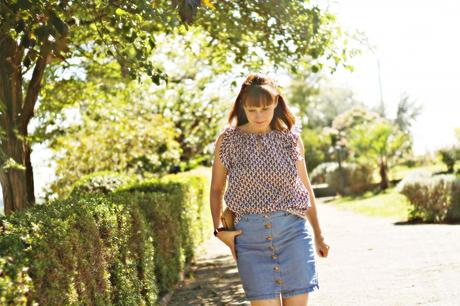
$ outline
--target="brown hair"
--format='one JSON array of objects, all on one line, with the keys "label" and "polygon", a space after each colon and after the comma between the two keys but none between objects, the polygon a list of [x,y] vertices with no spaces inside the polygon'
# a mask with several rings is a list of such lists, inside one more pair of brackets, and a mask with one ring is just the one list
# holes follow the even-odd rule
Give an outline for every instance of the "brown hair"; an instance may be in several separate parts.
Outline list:
[{"label": "brown hair", "polygon": [[229,115],[228,122],[231,126],[236,117],[236,126],[242,125],[248,122],[247,118],[244,111],[243,106],[249,106],[256,107],[273,105],[278,100],[278,104],[274,111],[274,115],[270,124],[271,129],[281,130],[290,129],[295,123],[295,118],[291,111],[288,108],[286,103],[274,81],[267,76],[259,73],[250,73],[244,82]]}]

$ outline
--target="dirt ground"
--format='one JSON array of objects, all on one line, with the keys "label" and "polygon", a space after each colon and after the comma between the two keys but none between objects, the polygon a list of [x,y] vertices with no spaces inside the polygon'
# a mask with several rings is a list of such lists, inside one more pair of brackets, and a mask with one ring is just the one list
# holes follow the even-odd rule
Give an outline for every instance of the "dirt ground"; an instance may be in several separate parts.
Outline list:
[{"label": "dirt ground", "polygon": [[[370,217],[339,209],[318,199],[318,209],[319,219],[326,241],[331,247],[328,258],[317,258],[318,278],[320,289],[310,294],[309,305],[331,305],[335,306],[364,305],[408,306],[413,305],[460,305],[460,225],[408,224],[395,219]],[[245,298],[235,263],[227,246],[213,237],[199,247],[200,254],[191,268],[191,273],[177,289],[171,299],[169,305],[251,305]]]}]

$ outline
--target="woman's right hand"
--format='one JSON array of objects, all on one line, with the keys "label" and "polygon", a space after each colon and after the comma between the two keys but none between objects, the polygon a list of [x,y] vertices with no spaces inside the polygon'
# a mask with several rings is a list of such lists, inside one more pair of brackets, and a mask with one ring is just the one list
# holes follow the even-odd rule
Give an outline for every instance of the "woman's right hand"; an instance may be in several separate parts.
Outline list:
[{"label": "woman's right hand", "polygon": [[239,229],[241,230],[227,231],[220,231],[217,233],[217,237],[229,247],[232,253],[232,255],[235,261],[237,260],[237,256],[235,246],[235,237],[241,234],[243,230]]}]

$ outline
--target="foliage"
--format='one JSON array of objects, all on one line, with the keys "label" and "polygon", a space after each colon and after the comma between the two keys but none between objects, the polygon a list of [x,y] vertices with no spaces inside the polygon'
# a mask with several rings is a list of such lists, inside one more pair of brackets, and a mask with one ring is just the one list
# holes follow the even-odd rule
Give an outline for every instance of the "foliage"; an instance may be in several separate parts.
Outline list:
[{"label": "foliage", "polygon": [[[0,254],[2,258],[11,258],[11,264],[6,272],[1,275],[1,279],[14,276],[17,271],[26,270],[33,283],[22,297],[27,303],[36,302],[42,305],[63,305],[80,303],[89,304],[147,303],[153,305],[157,295],[152,270],[154,253],[142,219],[132,222],[136,213],[135,208],[112,203],[99,197],[90,196],[70,199],[34,207],[25,214],[15,213],[9,218],[2,218],[3,234],[0,238]],[[13,283],[14,288],[20,289],[20,283]],[[133,249],[135,243],[141,244]],[[2,298],[10,298],[4,296],[2,291]],[[144,274],[139,273],[141,268]]]},{"label": "foliage", "polygon": [[[222,120],[224,104],[216,102],[223,99],[222,91],[217,91],[226,84],[214,79],[223,76],[223,67],[209,66],[207,57],[211,51],[206,45],[207,43],[202,34],[192,30],[186,34],[164,37],[159,46],[162,51],[157,53],[152,61],[160,67],[167,66],[175,71],[169,84],[153,87],[151,83],[125,82],[117,73],[117,63],[108,63],[103,68],[99,63],[86,61],[81,63],[87,73],[81,81],[76,75],[67,81],[48,82],[37,116],[40,122],[34,133],[35,139],[49,139],[58,161],[57,175],[60,179],[51,188],[62,194],[65,188],[82,175],[95,171],[116,169],[135,172],[141,178],[171,172],[184,171],[206,161],[210,153],[206,146],[213,138]],[[190,45],[190,50],[178,52],[179,45]],[[70,127],[65,124],[55,124],[71,120]],[[113,150],[126,144],[126,150]],[[90,142],[98,143],[98,146],[90,146]],[[213,74],[209,69],[214,70],[221,75]],[[218,87],[210,91],[209,86]],[[160,118],[168,123],[161,123]],[[199,53],[192,51],[199,49]]]},{"label": "foliage", "polygon": [[289,103],[298,109],[298,115],[301,119],[302,125],[310,129],[318,129],[324,127],[330,127],[333,121],[337,116],[354,107],[362,106],[362,104],[353,97],[353,93],[349,89],[340,87],[332,86],[328,80],[324,73],[311,73],[311,64],[302,61],[298,63],[297,73],[293,74],[293,79],[286,91],[289,93],[288,98]]},{"label": "foliage", "polygon": [[[72,183],[84,175],[99,171],[109,170],[126,173],[140,178],[148,176],[147,172],[157,175],[166,173],[178,163],[179,157],[179,146],[174,140],[175,135],[171,123],[166,121],[158,115],[150,114],[145,114],[144,117],[136,118],[135,113],[124,112],[114,114],[111,120],[88,121],[81,127],[76,127],[73,131],[73,137],[59,137],[56,141],[56,147],[60,149],[55,161],[57,165],[56,171],[57,178],[50,187],[52,191],[61,196],[67,194]],[[111,112],[117,112],[117,109],[107,110],[107,114],[109,118]]]},{"label": "foliage", "polygon": [[201,175],[190,172],[175,174],[165,176],[160,179],[150,179],[128,185],[119,189],[117,193],[126,201],[136,203],[148,221],[148,228],[155,233],[153,244],[156,252],[155,261],[155,272],[160,296],[172,290],[179,279],[179,273],[183,272],[185,265],[190,263],[194,258],[194,253],[198,244],[207,239],[212,228],[212,221],[208,212],[207,199],[209,192],[208,179]]},{"label": "foliage", "polygon": [[[353,163],[341,163],[342,170],[341,171],[337,162],[327,162],[319,165],[312,171],[311,176],[312,183],[326,183],[333,188],[339,193],[343,195],[346,194],[359,194],[369,189],[371,185],[372,174],[372,170],[370,167]],[[341,184],[341,180],[343,180],[343,187]]]},{"label": "foliage", "polygon": [[460,178],[453,175],[438,175],[432,176],[428,171],[415,171],[407,176],[397,185],[396,190],[406,196],[413,207],[410,213],[411,220],[419,219],[430,222],[460,221]]},{"label": "foliage", "polygon": [[415,120],[421,113],[422,109],[422,105],[416,105],[414,101],[410,101],[407,93],[401,96],[401,98],[398,104],[396,116],[394,123],[398,125],[399,129],[402,131],[409,132],[412,124]]},{"label": "foliage", "polygon": [[[334,70],[340,63],[344,64],[346,60],[354,54],[355,50],[348,49],[347,33],[343,32],[335,23],[335,16],[326,11],[322,12],[317,5],[310,5],[303,1],[272,2],[262,1],[238,2],[227,0],[213,3],[214,10],[205,10],[202,15],[197,18],[196,22],[217,41],[225,43],[235,63],[252,62],[256,59],[262,64],[264,60],[262,53],[271,61],[276,69],[284,63],[288,65],[290,70],[295,73],[297,68],[297,63],[306,57],[311,59],[313,73],[317,72],[327,65]],[[240,30],[244,25],[244,31]],[[256,50],[256,46],[261,50]]]},{"label": "foliage", "polygon": [[331,160],[332,158],[330,151],[330,139],[329,135],[325,134],[323,130],[318,130],[304,129],[301,136],[304,144],[305,152],[305,158],[307,169],[312,170],[316,168],[320,164]]},{"label": "foliage", "polygon": [[42,305],[62,305],[79,304],[102,305],[156,305],[160,296],[172,290],[184,269],[193,259],[196,246],[208,238],[212,227],[206,203],[206,197],[209,193],[208,178],[193,173],[188,173],[132,183],[119,187],[115,193],[83,193],[60,200],[36,206],[26,211],[0,217],[0,299],[3,304],[27,305],[35,303]]},{"label": "foliage", "polygon": [[106,54],[117,59],[124,68],[124,72],[133,78],[137,76],[140,71],[147,73],[156,82],[165,77],[159,70],[154,72],[154,68],[148,60],[148,55],[154,50],[156,43],[153,33],[179,24],[179,20],[173,18],[174,8],[164,4],[160,7],[155,8],[147,1],[133,1],[121,3],[107,3],[103,1],[54,1],[7,1],[2,5],[1,16],[3,26],[2,32],[12,36],[15,40],[20,41],[20,46],[24,51],[22,63],[25,70],[32,68],[39,57],[49,53],[57,61],[62,61],[74,57],[90,57],[95,55]]},{"label": "foliage", "polygon": [[458,148],[454,146],[453,146],[449,148],[448,147],[442,148],[437,151],[437,155],[440,161],[446,165],[448,174],[449,173],[453,173],[454,171],[454,167],[457,160],[460,160],[460,147]]},{"label": "foliage", "polygon": [[352,157],[357,163],[365,165],[371,165],[378,166],[381,179],[380,185],[383,190],[388,187],[388,176],[387,178],[388,169],[402,161],[405,157],[410,154],[412,147],[412,139],[410,134],[399,130],[397,126],[384,119],[380,119],[356,127],[349,133],[348,140],[348,146],[352,153]]},{"label": "foliage", "polygon": [[411,147],[411,139],[409,134],[401,132],[393,125],[389,122],[382,120],[366,124],[354,128],[350,135],[348,142],[355,158],[365,164],[377,164],[382,161],[386,163],[396,163],[396,161],[401,160]]},{"label": "foliage", "polygon": [[355,128],[375,121],[381,117],[376,113],[368,110],[364,107],[360,106],[356,106],[343,113],[342,113],[333,120],[332,124],[332,128],[344,133],[347,134]]},{"label": "foliage", "polygon": [[77,196],[82,194],[99,193],[106,194],[114,192],[119,188],[130,184],[134,182],[133,178],[125,174],[118,173],[111,171],[98,171],[82,177],[72,185],[71,190],[70,196]]},{"label": "foliage", "polygon": [[[30,69],[41,54],[48,53],[58,61],[79,57],[89,58],[105,54],[117,60],[122,67],[123,74],[140,78],[141,72],[149,75],[156,84],[168,76],[150,62],[149,57],[157,47],[156,33],[168,33],[182,24],[188,29],[188,25],[192,24],[208,33],[212,44],[226,46],[225,50],[234,54],[237,63],[242,63],[254,54],[248,51],[253,44],[259,43],[271,60],[276,63],[289,62],[307,54],[318,62],[316,69],[320,69],[326,59],[331,59],[334,66],[347,59],[348,51],[343,47],[347,43],[339,42],[344,34],[335,24],[335,18],[331,13],[322,13],[318,7],[305,5],[301,0],[274,4],[261,1],[248,2],[221,1],[214,3],[203,1],[206,6],[200,6],[200,1],[173,1],[172,5],[167,1],[156,1],[152,3],[147,1],[113,2],[91,0],[82,2],[60,1],[55,0],[43,2],[42,1],[6,1],[1,8],[2,32],[12,36],[25,51],[22,60],[25,69]],[[245,35],[239,29],[243,23],[245,27]],[[290,19],[289,23],[281,22]]]},{"label": "foliage", "polygon": [[[1,142],[12,144],[0,147],[0,164],[9,159],[25,161],[26,171],[19,174],[12,186],[4,186],[8,193],[16,193],[15,198],[11,194],[5,195],[6,202],[7,214],[34,204],[33,171],[30,161],[31,144],[28,135],[28,127],[39,99],[47,68],[54,65],[63,68],[75,66],[75,62],[86,59],[106,59],[105,64],[115,61],[119,64],[122,77],[140,80],[147,75],[157,86],[162,79],[168,81],[168,76],[151,62],[150,55],[156,52],[157,44],[156,34],[163,33],[169,34],[175,27],[184,33],[191,24],[207,33],[208,45],[215,47],[209,58],[222,62],[247,63],[263,62],[262,52],[271,63],[288,65],[295,70],[295,59],[311,57],[316,72],[328,63],[334,69],[351,55],[347,48],[347,39],[335,22],[333,15],[303,1],[291,1],[274,4],[263,1],[238,2],[230,1],[220,1],[214,4],[209,1],[202,1],[206,8],[201,6],[201,1],[128,1],[30,1],[6,0],[0,7],[0,54],[0,82],[6,86],[0,88],[2,100],[0,106],[3,124],[0,128],[0,135],[6,135],[7,139]],[[18,171],[12,171],[6,176],[14,176]],[[194,160],[191,165],[198,164],[200,160]],[[246,34],[240,32],[243,24]],[[14,146],[24,150],[13,150]],[[62,74],[55,74],[60,79]]]}]

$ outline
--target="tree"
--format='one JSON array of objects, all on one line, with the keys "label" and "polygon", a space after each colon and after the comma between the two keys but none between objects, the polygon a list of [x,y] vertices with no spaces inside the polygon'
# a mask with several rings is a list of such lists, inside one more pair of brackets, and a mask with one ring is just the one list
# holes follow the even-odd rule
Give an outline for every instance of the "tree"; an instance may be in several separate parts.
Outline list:
[{"label": "tree", "polygon": [[455,164],[458,158],[458,151],[460,151],[453,146],[451,148],[447,147],[439,149],[437,152],[438,157],[441,161],[441,162],[445,164],[447,168],[447,173],[453,173],[454,171]]},{"label": "tree", "polygon": [[[216,47],[216,60],[227,61],[231,53],[235,62],[240,63],[248,58],[257,56],[255,45],[264,51],[268,58],[276,63],[290,63],[294,67],[296,59],[308,55],[312,58],[318,71],[328,62],[338,65],[348,55],[343,42],[339,42],[342,34],[334,22],[334,15],[323,13],[316,7],[308,7],[304,1],[277,2],[253,1],[246,2],[220,1],[212,5],[207,1],[202,1],[213,9],[198,10],[201,1],[185,0],[168,2],[164,1],[109,1],[105,0],[73,1],[44,0],[40,1],[20,0],[5,0],[0,6],[0,112],[1,137],[0,160],[0,181],[2,185],[6,214],[26,208],[34,204],[33,171],[30,160],[31,148],[27,127],[34,114],[35,106],[42,88],[46,69],[52,65],[64,66],[71,65],[71,58],[90,58],[104,55],[118,61],[123,76],[140,79],[143,74],[149,75],[156,84],[168,79],[165,73],[152,65],[148,57],[156,48],[155,33],[170,33],[171,29],[183,25],[187,28],[192,22],[210,35],[209,44]],[[243,24],[246,31],[240,31]]]},{"label": "tree", "polygon": [[[135,80],[128,82],[119,77],[119,68],[116,62],[106,63],[104,67],[93,61],[80,62],[80,67],[84,67],[86,74],[81,80],[76,74],[66,82],[62,81],[48,82],[44,88],[37,113],[38,125],[31,136],[38,139],[47,139],[48,145],[54,152],[53,159],[56,163],[56,179],[50,186],[51,193],[46,197],[65,196],[74,182],[82,176],[97,171],[109,170],[122,172],[137,176],[141,179],[173,172],[184,171],[208,160],[210,152],[206,151],[207,145],[213,141],[224,116],[224,103],[217,103],[228,98],[222,88],[230,88],[230,81],[222,82],[223,71],[228,70],[217,63],[211,66],[208,60],[212,48],[208,47],[203,32],[191,29],[184,36],[178,33],[161,39],[158,52],[151,58],[154,65],[161,68],[170,67],[170,82],[154,87],[149,80],[142,83]],[[177,50],[179,45],[191,45],[185,51]]]},{"label": "tree", "polygon": [[412,124],[415,120],[420,114],[422,110],[422,105],[416,105],[414,101],[409,100],[410,96],[406,93],[402,95],[397,108],[397,116],[394,121],[398,125],[400,130],[408,132]]},{"label": "tree", "polygon": [[364,107],[360,106],[355,106],[347,111],[342,113],[334,119],[332,123],[332,127],[345,135],[352,131],[356,127],[372,122],[373,122],[381,117],[376,112],[370,111]]},{"label": "tree", "polygon": [[387,174],[389,166],[402,159],[411,149],[412,143],[410,134],[399,130],[397,126],[393,125],[392,122],[380,117],[377,121],[369,121],[353,128],[348,136],[348,145],[352,152],[352,157],[358,160],[358,163],[365,164],[378,165],[380,177],[381,177],[380,186],[382,190],[388,188],[388,179]]}]

